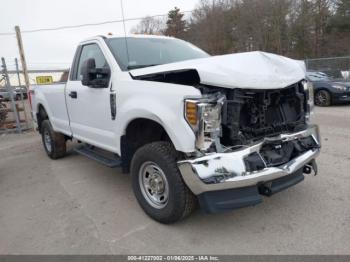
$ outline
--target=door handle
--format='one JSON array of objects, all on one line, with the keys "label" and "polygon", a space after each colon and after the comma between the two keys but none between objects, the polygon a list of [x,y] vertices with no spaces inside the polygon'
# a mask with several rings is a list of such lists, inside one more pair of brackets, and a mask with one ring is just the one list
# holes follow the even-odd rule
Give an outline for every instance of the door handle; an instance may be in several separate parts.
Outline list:
[{"label": "door handle", "polygon": [[75,91],[71,91],[69,94],[69,96],[73,99],[77,99],[77,92]]}]

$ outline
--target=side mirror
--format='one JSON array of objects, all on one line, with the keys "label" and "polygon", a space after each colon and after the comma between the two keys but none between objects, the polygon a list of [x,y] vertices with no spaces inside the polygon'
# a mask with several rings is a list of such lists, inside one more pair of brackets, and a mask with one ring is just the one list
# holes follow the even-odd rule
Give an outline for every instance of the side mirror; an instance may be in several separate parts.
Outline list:
[{"label": "side mirror", "polygon": [[96,68],[95,58],[91,58],[84,61],[81,71],[82,75],[82,85],[87,86],[93,88],[104,88],[108,87],[108,85],[110,77],[110,69],[108,68]]}]

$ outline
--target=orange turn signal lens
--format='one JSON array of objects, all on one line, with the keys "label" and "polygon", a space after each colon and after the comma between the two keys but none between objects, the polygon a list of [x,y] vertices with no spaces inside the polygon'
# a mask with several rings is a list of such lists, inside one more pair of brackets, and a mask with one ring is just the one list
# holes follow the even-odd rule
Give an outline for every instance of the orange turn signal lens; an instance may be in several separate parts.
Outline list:
[{"label": "orange turn signal lens", "polygon": [[195,102],[191,102],[190,101],[186,102],[186,109],[185,107],[186,113],[186,118],[188,122],[192,125],[196,125],[198,120],[197,117],[197,104]]}]

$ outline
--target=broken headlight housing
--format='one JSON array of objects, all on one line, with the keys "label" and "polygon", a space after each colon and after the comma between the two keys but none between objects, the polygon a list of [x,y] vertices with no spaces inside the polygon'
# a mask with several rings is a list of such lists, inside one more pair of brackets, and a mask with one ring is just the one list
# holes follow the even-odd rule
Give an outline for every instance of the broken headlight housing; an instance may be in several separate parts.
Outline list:
[{"label": "broken headlight housing", "polygon": [[306,81],[306,80],[302,82],[306,96],[307,100],[307,105],[306,120],[309,121],[310,121],[310,117],[312,112],[313,112],[314,106],[314,89],[313,85],[310,81]]},{"label": "broken headlight housing", "polygon": [[225,100],[225,96],[218,94],[207,96],[197,99],[185,99],[185,106],[184,110],[185,114],[185,118],[195,133],[196,137],[196,148],[200,150],[205,150],[210,147],[210,146],[221,133],[221,110]]}]

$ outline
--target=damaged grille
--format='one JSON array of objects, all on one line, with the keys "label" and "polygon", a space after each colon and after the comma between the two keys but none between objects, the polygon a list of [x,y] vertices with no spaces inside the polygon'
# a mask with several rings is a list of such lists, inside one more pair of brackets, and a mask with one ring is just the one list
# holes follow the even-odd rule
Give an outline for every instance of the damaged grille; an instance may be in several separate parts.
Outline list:
[{"label": "damaged grille", "polygon": [[[285,88],[275,90],[257,90],[235,89],[225,89],[215,90],[225,94],[227,99],[223,107],[222,114],[222,128],[221,143],[225,146],[245,145],[268,136],[273,136],[283,133],[296,132],[304,129],[306,124],[306,96],[304,92],[303,86],[301,82]],[[206,88],[209,90],[212,92],[213,88]]]}]

